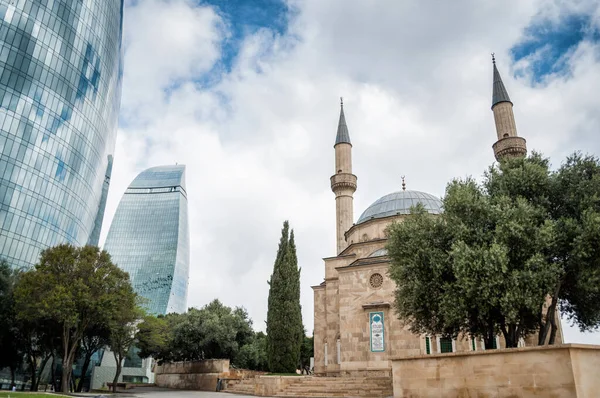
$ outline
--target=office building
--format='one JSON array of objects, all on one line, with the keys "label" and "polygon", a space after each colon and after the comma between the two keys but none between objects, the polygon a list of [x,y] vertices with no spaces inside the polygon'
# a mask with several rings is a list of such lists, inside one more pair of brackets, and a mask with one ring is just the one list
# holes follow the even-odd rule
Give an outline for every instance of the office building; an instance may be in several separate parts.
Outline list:
[{"label": "office building", "polygon": [[134,290],[149,301],[145,304],[149,312],[157,315],[175,312],[180,313],[186,310],[189,258],[189,241],[187,199],[185,184],[185,166],[181,165],[152,167],[139,174],[129,186],[120,202],[112,222],[104,247],[110,254],[114,263],[129,273]]},{"label": "office building", "polygon": [[107,192],[115,141],[121,86],[121,45],[123,0],[60,1],[54,0],[19,1],[0,1],[0,255],[14,267],[29,267],[36,263],[42,249],[64,242],[79,245],[97,242]]}]

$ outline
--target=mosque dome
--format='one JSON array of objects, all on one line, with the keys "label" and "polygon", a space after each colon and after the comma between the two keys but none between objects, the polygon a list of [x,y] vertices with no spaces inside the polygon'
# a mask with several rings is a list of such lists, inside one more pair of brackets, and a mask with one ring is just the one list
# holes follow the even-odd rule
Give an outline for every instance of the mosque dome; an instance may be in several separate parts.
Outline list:
[{"label": "mosque dome", "polygon": [[386,195],[382,197],[369,206],[360,216],[356,224],[360,224],[369,220],[378,218],[382,218],[395,215],[410,214],[410,208],[420,203],[431,214],[440,214],[442,211],[442,203],[440,199],[430,194],[418,191],[403,190]]}]

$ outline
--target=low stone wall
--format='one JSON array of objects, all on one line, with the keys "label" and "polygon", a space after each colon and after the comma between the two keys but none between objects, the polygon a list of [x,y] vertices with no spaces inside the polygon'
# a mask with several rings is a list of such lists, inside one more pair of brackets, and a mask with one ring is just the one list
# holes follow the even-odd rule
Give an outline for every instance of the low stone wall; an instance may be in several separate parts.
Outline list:
[{"label": "low stone wall", "polygon": [[202,361],[182,362],[168,363],[156,366],[154,370],[155,376],[155,384],[159,387],[178,389],[209,391],[216,391],[217,385],[219,379],[241,379],[252,378],[258,375],[262,375],[266,372],[261,372],[243,369],[230,369],[230,361],[225,359],[212,359]]},{"label": "low stone wall", "polygon": [[410,358],[393,358],[392,365],[394,397],[581,397],[590,398],[599,396],[600,388],[600,346],[572,344],[554,346],[531,347],[419,356]]},{"label": "low stone wall", "polygon": [[186,362],[180,362],[166,363],[162,365],[158,365],[155,370],[155,374],[191,374],[200,373],[204,374],[213,373],[225,373],[229,372],[230,362],[228,359],[207,359],[209,360]]},{"label": "low stone wall", "polygon": [[196,390],[207,391],[215,391],[217,386],[218,379],[229,377],[229,360],[203,360],[205,361],[183,362],[169,363],[157,366],[155,369],[155,384],[160,387],[176,389]]}]

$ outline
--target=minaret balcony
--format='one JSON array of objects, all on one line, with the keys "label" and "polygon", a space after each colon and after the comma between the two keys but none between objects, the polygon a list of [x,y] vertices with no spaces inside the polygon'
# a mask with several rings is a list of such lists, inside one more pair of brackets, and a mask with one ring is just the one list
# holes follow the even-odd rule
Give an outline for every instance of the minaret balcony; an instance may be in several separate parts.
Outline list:
[{"label": "minaret balcony", "polygon": [[339,173],[332,176],[331,179],[331,188],[333,192],[344,190],[350,190],[355,191],[357,187],[357,177],[350,173]]},{"label": "minaret balcony", "polygon": [[526,141],[524,138],[516,136],[509,136],[511,137],[506,137],[499,140],[493,144],[493,149],[497,160],[507,157],[522,157],[526,156],[527,152]]}]

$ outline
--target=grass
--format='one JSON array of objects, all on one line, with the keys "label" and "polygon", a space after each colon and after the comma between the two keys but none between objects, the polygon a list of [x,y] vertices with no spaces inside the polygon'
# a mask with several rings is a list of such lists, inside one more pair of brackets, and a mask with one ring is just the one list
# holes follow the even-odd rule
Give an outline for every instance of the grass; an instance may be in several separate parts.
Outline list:
[{"label": "grass", "polygon": [[18,392],[0,392],[0,398],[16,398],[20,397],[35,398],[41,398],[62,397],[69,397],[65,395],[50,394],[38,393],[22,392],[16,391]]}]

